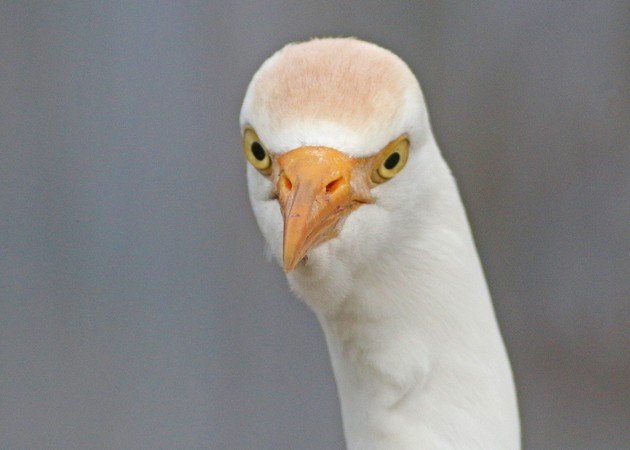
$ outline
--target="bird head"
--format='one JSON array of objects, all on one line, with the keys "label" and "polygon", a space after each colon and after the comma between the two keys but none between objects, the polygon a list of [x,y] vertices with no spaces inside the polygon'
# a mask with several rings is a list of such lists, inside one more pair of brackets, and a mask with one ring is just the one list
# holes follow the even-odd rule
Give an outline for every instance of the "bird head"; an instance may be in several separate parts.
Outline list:
[{"label": "bird head", "polygon": [[257,221],[272,254],[284,269],[293,287],[302,293],[310,287],[322,289],[328,284],[337,294],[345,289],[354,274],[367,264],[378,264],[389,251],[403,241],[414,226],[412,218],[418,215],[418,205],[431,177],[431,157],[437,150],[430,130],[426,108],[418,82],[406,64],[391,52],[372,44],[351,38],[333,38],[288,45],[266,60],[254,76],[247,90],[240,116],[244,153],[248,163],[248,183],[250,198]]}]

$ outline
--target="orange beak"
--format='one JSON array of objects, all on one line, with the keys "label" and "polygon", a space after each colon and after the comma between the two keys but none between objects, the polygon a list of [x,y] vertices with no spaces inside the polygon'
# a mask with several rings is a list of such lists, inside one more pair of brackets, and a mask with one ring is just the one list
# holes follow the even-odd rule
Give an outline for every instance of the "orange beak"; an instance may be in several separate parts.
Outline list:
[{"label": "orange beak", "polygon": [[371,200],[361,198],[352,191],[351,179],[356,161],[336,150],[324,147],[300,147],[278,157],[279,173],[277,183],[278,195],[284,220],[283,253],[283,265],[285,272],[291,272],[304,257],[308,250],[337,235],[340,221],[361,204]]}]

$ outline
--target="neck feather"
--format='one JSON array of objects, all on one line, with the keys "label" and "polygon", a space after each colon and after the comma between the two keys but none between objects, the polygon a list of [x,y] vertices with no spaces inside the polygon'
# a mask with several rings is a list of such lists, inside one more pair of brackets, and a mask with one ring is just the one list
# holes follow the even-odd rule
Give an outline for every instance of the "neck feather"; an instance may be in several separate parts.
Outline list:
[{"label": "neck feather", "polygon": [[354,287],[333,312],[316,312],[326,337],[339,394],[348,449],[432,448],[439,447],[516,449],[520,444],[518,417],[512,374],[493,310],[490,297],[461,202],[458,198],[448,212],[450,228],[444,228],[442,219],[432,230],[429,223],[423,237],[406,243],[405,249],[372,269],[366,268],[351,282]]}]

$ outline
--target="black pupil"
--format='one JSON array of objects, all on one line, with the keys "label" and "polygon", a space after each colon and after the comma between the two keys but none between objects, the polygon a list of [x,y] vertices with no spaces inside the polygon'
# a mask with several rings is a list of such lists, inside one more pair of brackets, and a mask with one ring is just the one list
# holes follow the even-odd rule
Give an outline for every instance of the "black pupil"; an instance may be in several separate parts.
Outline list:
[{"label": "black pupil", "polygon": [[389,170],[393,169],[398,163],[400,159],[400,157],[399,153],[395,152],[394,152],[386,159],[384,163],[384,167]]},{"label": "black pupil", "polygon": [[253,142],[251,145],[251,149],[252,153],[254,156],[258,161],[262,161],[264,160],[266,155],[265,151],[261,145],[261,144],[257,142]]}]

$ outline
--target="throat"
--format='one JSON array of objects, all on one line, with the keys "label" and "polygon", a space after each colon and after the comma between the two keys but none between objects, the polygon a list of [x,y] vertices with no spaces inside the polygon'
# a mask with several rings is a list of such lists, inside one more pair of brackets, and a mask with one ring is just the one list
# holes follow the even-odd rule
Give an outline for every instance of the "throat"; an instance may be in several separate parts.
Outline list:
[{"label": "throat", "polygon": [[[518,448],[518,416],[511,372],[480,268],[478,274],[474,270],[464,279],[460,270],[452,281],[447,273],[431,273],[397,274],[416,280],[416,285],[403,292],[385,288],[383,282],[368,276],[356,284],[363,287],[360,292],[352,291],[333,313],[316,313],[326,338],[339,395],[345,435],[349,449],[397,449],[466,446],[471,442],[479,442],[481,448]],[[390,281],[397,282],[395,274],[390,274]]]},{"label": "throat", "polygon": [[349,449],[409,448],[403,443],[405,436],[401,431],[406,427],[404,418],[400,413],[408,410],[427,381],[430,370],[428,350],[417,336],[399,329],[396,333],[396,323],[394,319],[379,319],[341,314],[333,318],[318,316],[325,335],[337,384],[343,421],[344,431]]}]

